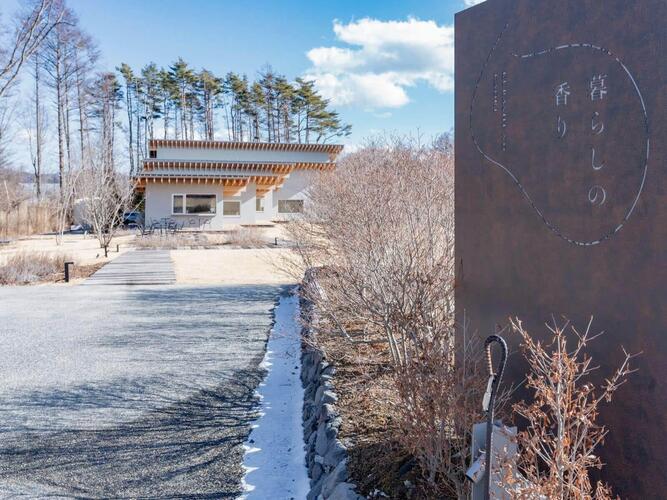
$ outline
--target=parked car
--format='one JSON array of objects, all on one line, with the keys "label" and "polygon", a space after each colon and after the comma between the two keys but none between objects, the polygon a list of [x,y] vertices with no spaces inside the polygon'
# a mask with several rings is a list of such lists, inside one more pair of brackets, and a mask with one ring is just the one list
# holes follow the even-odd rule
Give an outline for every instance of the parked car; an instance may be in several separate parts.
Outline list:
[{"label": "parked car", "polygon": [[127,227],[135,227],[143,225],[143,215],[141,212],[133,211],[123,213],[123,225]]}]

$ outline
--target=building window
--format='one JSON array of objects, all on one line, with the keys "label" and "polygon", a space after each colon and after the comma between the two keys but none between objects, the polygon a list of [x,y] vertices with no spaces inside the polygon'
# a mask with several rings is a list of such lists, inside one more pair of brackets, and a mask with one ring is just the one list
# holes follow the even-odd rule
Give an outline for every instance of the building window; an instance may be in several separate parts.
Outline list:
[{"label": "building window", "polygon": [[223,201],[223,216],[236,217],[240,216],[240,201]]},{"label": "building window", "polygon": [[278,200],[278,213],[283,214],[294,214],[303,212],[303,200]]},{"label": "building window", "polygon": [[172,214],[178,215],[179,214],[216,214],[216,204],[217,200],[215,194],[174,194],[172,197]]},{"label": "building window", "polygon": [[154,159],[158,158],[157,157],[157,151],[155,150],[150,150],[149,153],[149,158]]},{"label": "building window", "polygon": [[186,214],[216,214],[216,195],[198,194],[188,194],[186,197]]},{"label": "building window", "polygon": [[181,194],[173,194],[172,197],[172,214],[185,214],[184,209],[185,205],[184,201],[185,195]]},{"label": "building window", "polygon": [[264,199],[262,198],[256,198],[256,212],[264,212]]}]

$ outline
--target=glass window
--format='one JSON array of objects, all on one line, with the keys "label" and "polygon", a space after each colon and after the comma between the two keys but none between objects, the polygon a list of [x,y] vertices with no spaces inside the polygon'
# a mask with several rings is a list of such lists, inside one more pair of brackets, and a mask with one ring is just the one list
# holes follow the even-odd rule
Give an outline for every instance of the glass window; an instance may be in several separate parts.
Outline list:
[{"label": "glass window", "polygon": [[188,194],[186,197],[186,214],[216,214],[216,195],[196,194]]},{"label": "glass window", "polygon": [[284,214],[288,214],[303,213],[303,200],[278,200],[278,213]]},{"label": "glass window", "polygon": [[240,216],[240,201],[223,201],[223,216]]},{"label": "glass window", "polygon": [[259,198],[256,198],[256,211],[259,212],[264,212],[264,200],[265,199],[257,197]]},{"label": "glass window", "polygon": [[172,213],[175,214],[183,214],[184,212],[184,195],[180,194],[174,194],[172,198]]}]

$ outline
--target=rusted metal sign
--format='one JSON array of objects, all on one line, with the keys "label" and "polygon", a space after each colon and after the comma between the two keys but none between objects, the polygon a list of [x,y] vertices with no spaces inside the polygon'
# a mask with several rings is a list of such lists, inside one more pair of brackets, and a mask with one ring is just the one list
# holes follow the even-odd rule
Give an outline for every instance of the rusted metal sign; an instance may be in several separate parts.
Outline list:
[{"label": "rusted metal sign", "polygon": [[[466,315],[483,335],[517,314],[534,334],[545,334],[544,321],[563,314],[582,326],[594,315],[594,327],[607,333],[589,348],[602,369],[612,370],[621,360],[621,347],[645,354],[636,360],[639,367],[603,419],[611,430],[602,454],[608,463],[603,475],[623,497],[655,498],[667,490],[666,428],[667,400],[667,190],[667,4],[664,0],[490,0],[456,15],[456,243],[458,266],[457,313]],[[510,359],[508,377],[519,381],[526,367]]]}]

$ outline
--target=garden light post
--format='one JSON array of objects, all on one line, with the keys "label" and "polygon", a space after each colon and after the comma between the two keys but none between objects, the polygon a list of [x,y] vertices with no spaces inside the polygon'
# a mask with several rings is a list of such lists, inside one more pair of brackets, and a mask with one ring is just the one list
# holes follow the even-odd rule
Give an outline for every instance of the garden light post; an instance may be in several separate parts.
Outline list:
[{"label": "garden light post", "polygon": [[69,261],[64,263],[64,274],[65,282],[69,284],[70,278],[70,266],[74,265],[74,262]]},{"label": "garden light post", "polygon": [[[498,387],[500,383],[506,363],[507,355],[507,346],[505,340],[501,337],[497,335],[490,335],[485,342],[485,348],[489,372],[489,378],[487,388],[483,400],[483,410],[487,413],[486,432],[486,463],[484,475],[484,499],[490,500],[491,473],[493,457],[492,448],[492,440],[494,413],[494,408]],[[501,357],[497,372],[494,372],[491,351],[491,347],[493,343],[499,344],[501,349]]]}]

